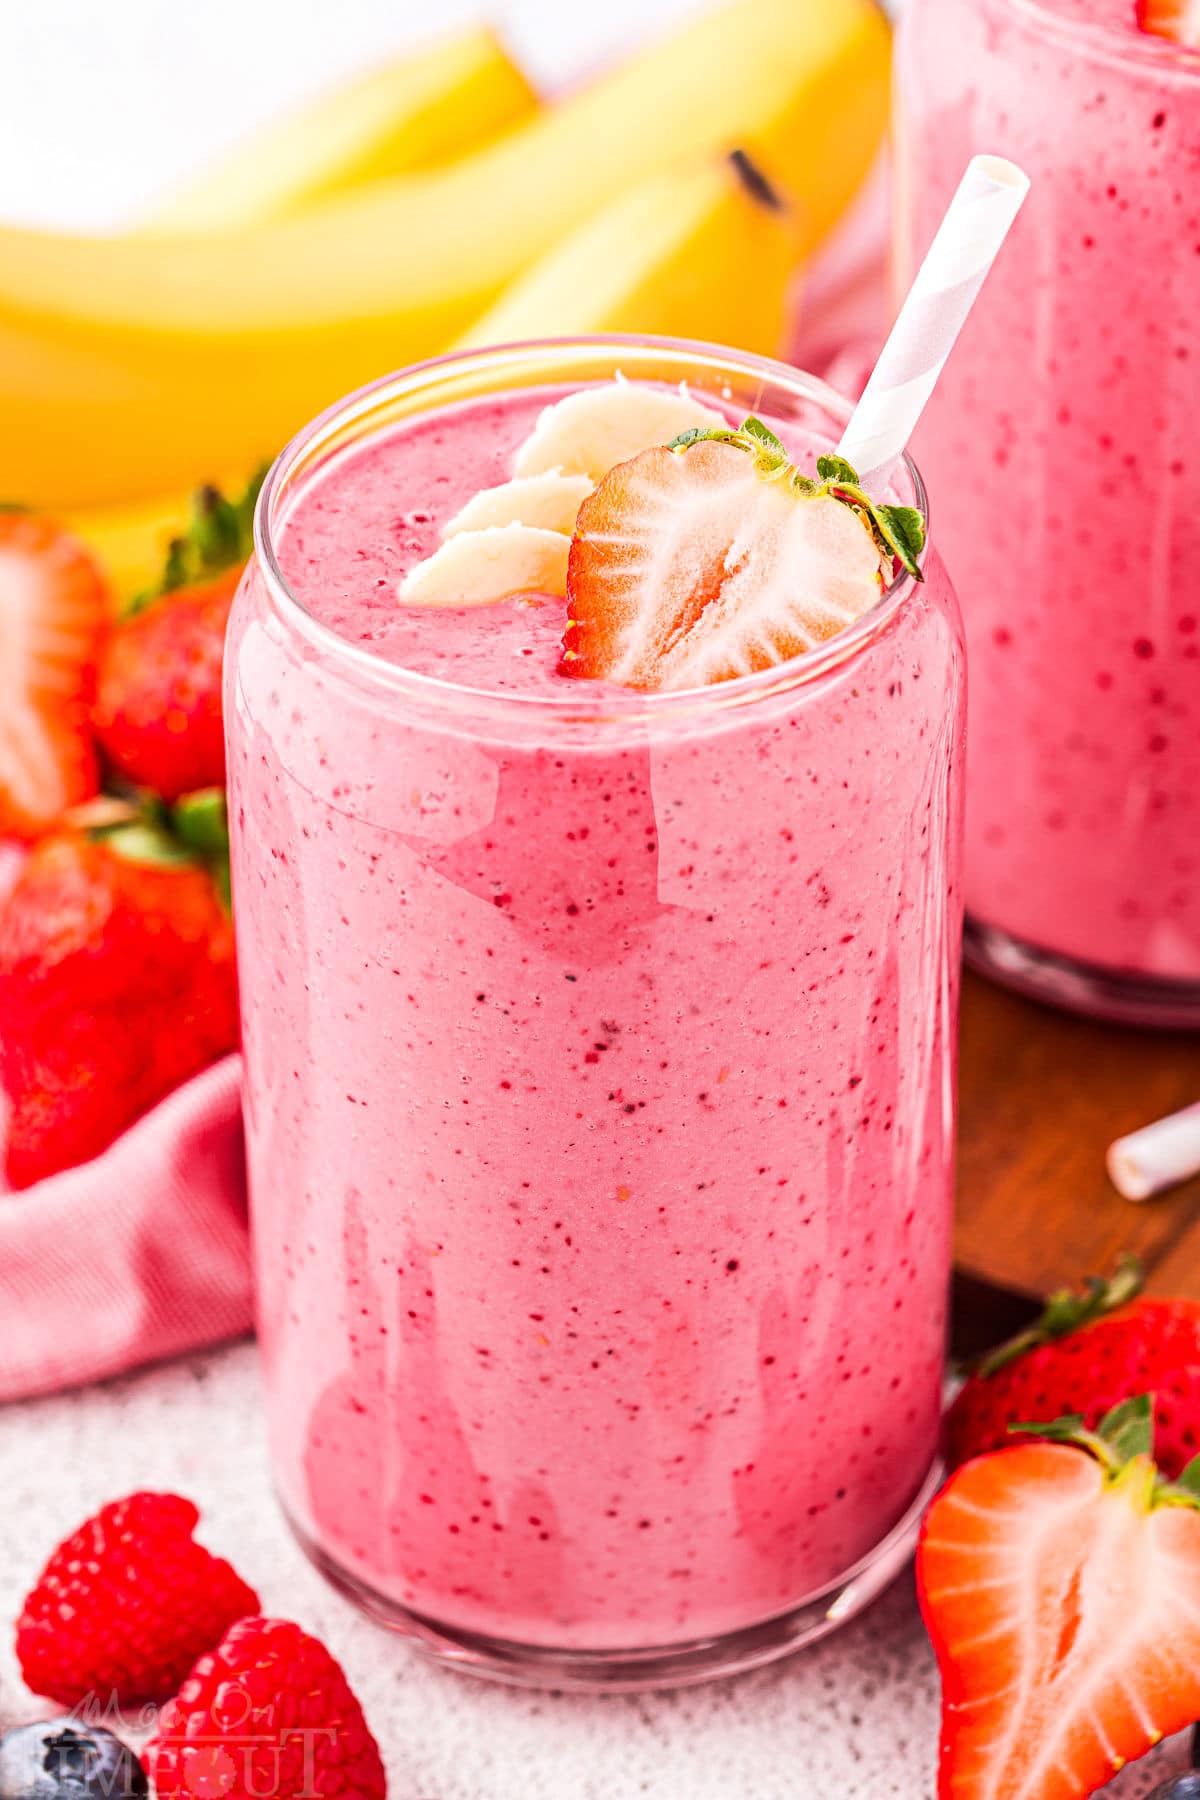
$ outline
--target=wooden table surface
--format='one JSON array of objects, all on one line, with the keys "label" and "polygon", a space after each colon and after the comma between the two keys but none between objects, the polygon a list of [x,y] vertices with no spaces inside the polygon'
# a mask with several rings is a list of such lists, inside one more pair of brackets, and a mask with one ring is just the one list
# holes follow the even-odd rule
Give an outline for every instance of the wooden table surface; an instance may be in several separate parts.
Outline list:
[{"label": "wooden table surface", "polygon": [[1112,1139],[1200,1098],[1200,1035],[1156,1033],[1104,1026],[1040,1006],[968,974],[964,988],[961,1057],[961,1126],[956,1254],[960,1270],[1037,1295],[1090,1272],[1105,1272],[1122,1249],[1136,1252],[1147,1266],[1149,1290],[1200,1298],[1200,1178],[1143,1205],[1121,1199],[1108,1181],[1103,1156]]}]

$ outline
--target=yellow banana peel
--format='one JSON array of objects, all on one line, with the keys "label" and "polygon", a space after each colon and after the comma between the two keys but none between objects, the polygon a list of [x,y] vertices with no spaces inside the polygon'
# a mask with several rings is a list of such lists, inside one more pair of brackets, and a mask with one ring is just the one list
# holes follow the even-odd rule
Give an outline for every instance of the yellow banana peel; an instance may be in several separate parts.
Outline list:
[{"label": "yellow banana peel", "polygon": [[255,465],[315,411],[358,383],[436,351],[468,329],[512,280],[578,224],[642,180],[686,160],[741,144],[796,208],[801,252],[811,249],[841,215],[874,157],[886,124],[890,36],[874,0],[740,0],[688,24],[667,42],[447,169],[382,182],[265,228],[191,240],[103,241],[15,231],[0,232],[0,492],[42,506],[76,505],[202,480],[212,468]]},{"label": "yellow banana peel", "polygon": [[620,332],[699,338],[763,354],[776,354],[784,342],[788,293],[795,269],[798,226],[791,209],[772,192],[742,154],[724,154],[696,168],[654,176],[577,229],[518,280],[458,342],[464,348],[544,336]]},{"label": "yellow banana peel", "polygon": [[141,223],[140,231],[176,235],[227,231],[291,215],[333,194],[383,178],[425,170],[467,154],[536,110],[536,93],[492,30],[473,26],[402,56],[309,102],[262,129],[176,189]]},{"label": "yellow banana peel", "polygon": [[[466,153],[510,126],[539,103],[533,89],[490,28],[473,27],[389,62],[357,81],[348,82],[266,128],[178,190],[138,228],[165,234],[223,230],[291,213],[335,191],[435,164]],[[194,501],[190,490],[132,503],[83,509],[66,514],[66,523],[100,559],[120,599],[127,599],[156,585],[171,543],[190,523]],[[235,492],[245,486],[245,470],[217,482],[224,491]]]}]

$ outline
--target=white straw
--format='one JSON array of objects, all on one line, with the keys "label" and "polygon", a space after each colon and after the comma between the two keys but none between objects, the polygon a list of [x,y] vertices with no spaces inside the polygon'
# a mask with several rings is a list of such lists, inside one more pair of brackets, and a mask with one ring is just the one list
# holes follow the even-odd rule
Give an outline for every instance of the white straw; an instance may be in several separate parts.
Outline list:
[{"label": "white straw", "polygon": [[1107,1168],[1112,1183],[1127,1200],[1142,1201],[1200,1173],[1200,1102],[1113,1142],[1107,1153]]},{"label": "white straw", "polygon": [[839,446],[841,455],[856,468],[864,482],[882,477],[907,444],[988,273],[1029,191],[1030,179],[1013,163],[997,156],[978,155],[971,160],[911,288]]}]

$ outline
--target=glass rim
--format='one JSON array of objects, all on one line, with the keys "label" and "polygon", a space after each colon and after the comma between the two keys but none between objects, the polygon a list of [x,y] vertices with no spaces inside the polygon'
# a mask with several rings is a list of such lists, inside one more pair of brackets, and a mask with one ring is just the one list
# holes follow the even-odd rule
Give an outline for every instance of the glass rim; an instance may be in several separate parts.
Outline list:
[{"label": "glass rim", "polygon": [[[1021,14],[1053,35],[1089,52],[1094,60],[1133,61],[1162,73],[1166,69],[1178,76],[1200,80],[1200,53],[1155,33],[1139,30],[1132,33],[1106,21],[1067,17],[1056,9],[1055,0],[998,0],[999,8]],[[1132,17],[1133,0],[1128,0]]]},{"label": "glass rim", "polygon": [[[586,681],[564,684],[574,691],[560,695],[480,688],[415,671],[379,655],[369,645],[354,643],[315,615],[293,591],[281,567],[276,548],[281,520],[277,515],[291,477],[326,444],[359,421],[369,435],[369,419],[390,398],[456,371],[526,368],[534,358],[547,357],[546,382],[554,382],[553,359],[613,349],[672,357],[732,373],[757,375],[835,417],[848,418],[853,404],[821,379],[776,360],[700,341],[644,334],[597,334],[524,340],[448,353],[416,362],[367,383],[330,405],[289,440],[271,465],[258,497],[253,520],[254,557],[271,601],[284,622],[362,681],[446,710],[529,719],[539,716],[562,724],[655,722],[746,705],[795,688],[806,688],[835,672],[869,647],[891,623],[919,584],[903,568],[869,611],[838,634],[787,662],[737,678],[692,689],[614,692],[609,686],[599,698],[580,691],[597,685]],[[926,522],[925,558],[929,551],[929,502],[923,479],[907,450],[899,458],[913,493],[907,502],[918,506]]]}]

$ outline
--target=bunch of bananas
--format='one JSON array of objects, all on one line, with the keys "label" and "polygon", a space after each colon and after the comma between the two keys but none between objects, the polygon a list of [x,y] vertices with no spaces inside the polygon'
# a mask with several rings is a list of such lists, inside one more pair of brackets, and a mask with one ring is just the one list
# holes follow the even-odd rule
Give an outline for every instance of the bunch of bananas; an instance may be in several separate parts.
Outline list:
[{"label": "bunch of bananas", "polygon": [[733,0],[559,103],[543,107],[491,33],[475,29],[392,65],[271,129],[184,191],[142,228],[109,239],[0,229],[0,498],[63,513],[128,592],[147,583],[188,510],[189,487],[217,478],[235,480],[273,454],[310,415],[363,381],[458,344],[603,331],[671,332],[769,353],[781,348],[790,278],[848,207],[874,157],[886,126],[889,34],[876,0]]}]

